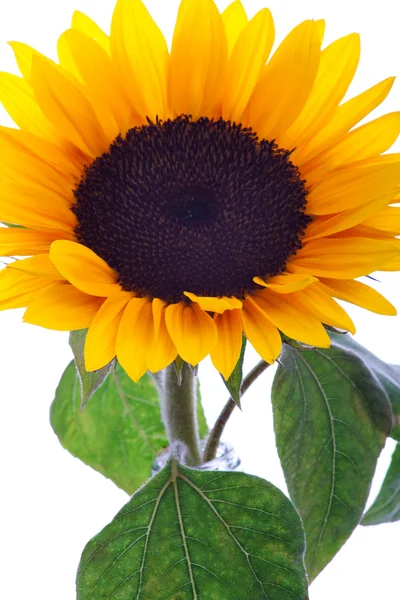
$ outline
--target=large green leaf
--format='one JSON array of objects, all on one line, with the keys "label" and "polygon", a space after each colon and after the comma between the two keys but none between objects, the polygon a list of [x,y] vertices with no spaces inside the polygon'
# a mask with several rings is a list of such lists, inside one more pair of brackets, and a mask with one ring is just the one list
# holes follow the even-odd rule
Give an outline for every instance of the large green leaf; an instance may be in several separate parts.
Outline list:
[{"label": "large green leaf", "polygon": [[72,360],[64,373],[56,392],[56,396],[51,408],[51,422],[54,430],[63,446],[75,456],[110,479],[130,495],[150,476],[152,463],[158,452],[168,445],[160,415],[158,393],[147,374],[136,384],[129,378],[119,365],[94,394],[84,411],[80,411],[81,397],[79,376]]},{"label": "large green leaf", "polygon": [[307,586],[303,560],[304,535],[299,517],[289,500],[276,488],[266,481],[243,473],[199,471],[181,467],[174,460],[137,492],[108,526],[87,544],[82,556],[77,581],[78,600],[146,600],[306,600]]},{"label": "large green leaf", "polygon": [[364,525],[373,525],[383,523],[392,522],[400,520],[400,444],[397,444],[392,457],[390,465],[380,491],[374,502],[364,516],[362,523]]},{"label": "large green leaf", "polygon": [[355,354],[341,348],[333,341],[331,349],[302,351],[286,346],[281,357],[282,366],[278,367],[272,390],[275,429],[278,450],[291,498],[299,511],[304,523],[307,543],[306,564],[310,578],[314,578],[334,556],[359,522],[366,502],[377,460],[391,425],[392,417],[389,400],[385,391],[377,379]]},{"label": "large green leaf", "polygon": [[87,403],[93,395],[102,385],[110,373],[112,368],[115,368],[115,361],[113,361],[104,367],[94,372],[87,372],[85,367],[84,354],[84,347],[87,331],[87,329],[72,331],[69,337],[69,343],[74,355],[76,367],[79,377],[81,388],[81,409],[84,409]]},{"label": "large green leaf", "polygon": [[395,365],[386,363],[364,347],[356,342],[351,335],[330,335],[337,346],[351,351],[361,358],[378,379],[385,389],[389,397],[392,407],[394,419],[393,423],[393,427],[390,434],[395,440],[400,441],[400,365]]}]

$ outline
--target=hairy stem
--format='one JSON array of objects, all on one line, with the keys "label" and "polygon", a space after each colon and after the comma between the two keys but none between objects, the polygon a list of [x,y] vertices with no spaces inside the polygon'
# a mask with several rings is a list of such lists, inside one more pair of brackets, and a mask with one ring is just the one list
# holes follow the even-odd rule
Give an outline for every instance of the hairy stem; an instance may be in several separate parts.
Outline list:
[{"label": "hairy stem", "polygon": [[[227,423],[236,406],[235,401],[230,397],[216,421],[214,426],[209,435],[204,451],[203,462],[207,462],[215,458],[217,449],[221,439],[222,434]],[[270,365],[262,360],[251,370],[245,378],[242,383],[240,392],[242,396],[252,384]]]},{"label": "hairy stem", "polygon": [[157,382],[161,391],[160,395],[161,411],[168,439],[171,445],[178,442],[185,446],[185,463],[192,466],[201,464],[201,458],[196,406],[196,383],[194,374],[187,364],[183,363],[181,369],[182,381],[179,383],[174,363],[165,369],[162,381]]}]

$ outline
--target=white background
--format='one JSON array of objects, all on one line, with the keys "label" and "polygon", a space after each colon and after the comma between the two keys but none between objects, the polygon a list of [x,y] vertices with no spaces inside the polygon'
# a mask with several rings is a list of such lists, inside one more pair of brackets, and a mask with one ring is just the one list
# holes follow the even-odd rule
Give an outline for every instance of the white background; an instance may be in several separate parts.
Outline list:
[{"label": "white background", "polygon": [[[71,357],[66,334],[48,331],[21,323],[22,310],[0,313],[0,352],[1,382],[0,435],[1,487],[0,498],[1,564],[0,597],[9,600],[72,600],[75,596],[74,578],[81,551],[87,541],[110,521],[113,516],[129,498],[114,484],[69,455],[59,444],[49,425],[48,412],[58,380]],[[275,17],[278,40],[293,26],[305,18],[327,18],[327,42],[355,30],[362,35],[362,58],[357,77],[351,89],[352,95],[391,75],[400,73],[400,37],[398,33],[399,18],[396,0],[381,0],[369,3],[356,0],[270,0],[269,5]],[[399,598],[398,576],[400,549],[400,523],[365,528],[359,527],[340,552],[310,588],[310,600],[369,600]],[[79,9],[93,17],[107,30],[114,0],[15,0],[6,3],[0,4],[0,70],[17,72],[6,41],[18,40],[29,43],[54,59],[57,36],[68,27],[73,10]],[[226,430],[226,438],[233,443],[242,459],[245,470],[264,477],[285,490],[275,448],[269,398],[269,389],[273,368],[253,386],[243,402],[243,411],[235,414]],[[400,317],[381,317],[350,307],[350,313],[358,325],[357,339],[387,361],[400,363]],[[204,400],[210,423],[216,416],[227,398],[218,376],[206,361],[200,370]],[[168,0],[147,0],[147,4],[166,33],[171,34],[178,2]],[[378,288],[400,308],[400,275],[384,274]],[[381,457],[370,500],[376,494],[390,459],[393,444],[390,440]],[[398,82],[389,98],[375,114],[400,109],[400,86]],[[250,16],[263,6],[265,1],[249,0],[245,5]],[[0,112],[1,124],[10,124],[4,112]],[[249,356],[248,368],[255,362],[255,356]],[[221,9],[228,3],[220,2]]]}]

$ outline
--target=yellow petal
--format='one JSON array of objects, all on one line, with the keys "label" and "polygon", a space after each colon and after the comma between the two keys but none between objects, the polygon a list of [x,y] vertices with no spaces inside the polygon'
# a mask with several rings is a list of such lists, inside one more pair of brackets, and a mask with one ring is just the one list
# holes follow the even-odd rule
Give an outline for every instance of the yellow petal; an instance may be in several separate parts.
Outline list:
[{"label": "yellow petal", "polygon": [[73,239],[73,235],[59,230],[41,231],[37,231],[25,229],[7,228],[0,228],[0,256],[16,256],[34,255],[48,252],[52,242],[58,239]]},{"label": "yellow petal", "polygon": [[400,208],[391,206],[385,208],[375,215],[364,221],[363,224],[370,227],[395,235],[400,235]]},{"label": "yellow petal", "polygon": [[351,34],[335,41],[322,51],[321,58],[315,84],[301,113],[291,127],[283,137],[281,143],[285,147],[301,146],[307,140],[313,137],[329,119],[334,112],[347,91],[356,71],[360,55],[360,39],[358,34]]},{"label": "yellow petal", "polygon": [[42,192],[46,195],[49,191],[58,195],[61,203],[66,199],[65,205],[70,206],[74,197],[69,183],[66,183],[66,179],[57,172],[49,165],[40,159],[13,148],[6,149],[0,148],[1,182],[17,184],[17,187],[33,187]]},{"label": "yellow petal", "polygon": [[177,358],[177,351],[175,346],[171,339],[166,326],[165,313],[167,303],[157,298],[154,298],[152,304],[154,323],[154,337],[153,342],[148,353],[147,360],[148,367],[151,372],[156,372],[162,370]]},{"label": "yellow petal", "polygon": [[302,310],[307,311],[324,324],[343,329],[355,334],[355,327],[353,322],[343,308],[328,294],[319,282],[302,291],[294,294],[295,300],[302,309]]},{"label": "yellow petal", "polygon": [[241,32],[229,59],[226,75],[226,82],[222,98],[222,115],[225,120],[239,121],[253,91],[261,72],[264,68],[274,42],[275,32],[274,25],[271,13],[268,9],[263,9],[254,16]]},{"label": "yellow petal", "polygon": [[320,19],[316,21],[315,20],[315,24],[317,29],[321,44],[323,43],[325,34],[326,24],[324,19]]},{"label": "yellow petal", "polygon": [[184,302],[168,305],[165,313],[166,325],[171,338],[174,343],[179,354],[183,360],[194,366],[196,365],[212,351],[216,343],[217,335],[217,331],[216,326],[212,318],[195,303],[188,305]]},{"label": "yellow petal", "polygon": [[0,149],[7,154],[13,152],[18,154],[18,162],[25,161],[27,156],[37,162],[41,162],[48,169],[50,168],[56,172],[59,179],[68,183],[71,188],[75,186],[76,182],[81,178],[84,161],[84,157],[80,156],[78,157],[71,152],[67,152],[56,144],[38,137],[28,132],[20,130],[0,126]]},{"label": "yellow petal", "polygon": [[33,92],[32,87],[29,82],[19,77],[6,73],[0,73],[0,101],[13,120],[21,129],[43,138],[53,140],[57,138],[51,125],[45,117],[40,108]]},{"label": "yellow petal", "polygon": [[365,238],[375,240],[388,241],[396,244],[396,240],[393,239],[393,235],[387,233],[376,229],[359,224],[344,231],[340,231],[328,237],[331,239],[356,238]]},{"label": "yellow petal", "polygon": [[18,67],[23,77],[29,81],[31,79],[32,61],[33,56],[41,56],[42,58],[46,58],[43,54],[26,44],[19,42],[9,42],[9,44],[13,50]]},{"label": "yellow petal", "polygon": [[185,296],[186,296],[191,300],[199,305],[202,310],[211,312],[222,313],[228,310],[238,309],[242,307],[242,302],[234,297],[200,297],[192,293],[188,292],[184,292]]},{"label": "yellow petal", "polygon": [[118,330],[116,346],[117,356],[118,360],[126,372],[136,383],[147,370],[147,355],[150,347],[153,341],[154,331],[154,327],[151,301],[146,298],[132,298],[126,306]]},{"label": "yellow petal", "polygon": [[87,35],[98,42],[103,48],[105,50],[110,54],[110,45],[109,36],[104,33],[104,32],[93,20],[83,13],[78,10],[74,12],[72,19],[71,27],[76,30]]},{"label": "yellow petal", "polygon": [[[59,38],[57,44],[57,52],[59,63],[63,70],[63,74],[67,77],[70,78],[73,83],[77,84],[78,81],[81,85],[83,81],[80,74],[75,62],[74,58],[71,53],[66,34],[68,32],[63,32]],[[88,96],[87,92],[90,90],[85,90],[86,95]],[[76,30],[71,30],[74,31],[76,34]]]},{"label": "yellow petal", "polygon": [[134,101],[137,112],[154,120],[158,116],[163,119],[168,113],[167,83],[168,63],[168,48],[163,34],[155,23],[141,0],[118,0],[115,9],[111,29],[111,49],[113,58],[119,65],[130,94]]},{"label": "yellow petal", "polygon": [[271,322],[264,313],[254,302],[250,297],[244,301],[241,313],[243,324],[243,330],[246,337],[261,357],[268,363],[273,363],[278,357],[281,351],[282,345],[281,337],[276,327]]},{"label": "yellow petal", "polygon": [[84,351],[86,371],[94,371],[100,369],[110,363],[114,358],[116,354],[116,343],[118,330],[123,313],[126,306],[132,297],[132,293],[122,292],[106,300],[98,311],[91,324],[86,337]]},{"label": "yellow petal", "polygon": [[225,380],[228,380],[239,359],[242,345],[242,319],[240,310],[227,311],[222,314],[215,314],[214,320],[217,330],[217,341],[215,346],[211,353],[211,359],[214,366],[223,376]]},{"label": "yellow petal", "polygon": [[246,123],[254,127],[260,138],[271,139],[278,138],[290,126],[300,113],[312,89],[317,72],[320,58],[320,40],[317,28],[313,21],[305,21],[298,26],[288,35],[275,52],[265,69],[265,73],[258,83],[247,108],[245,119]]},{"label": "yellow petal", "polygon": [[389,93],[393,85],[395,78],[391,77],[386,79],[353,98],[345,102],[338,107],[332,116],[307,144],[297,147],[293,153],[293,159],[298,166],[300,166],[311,159],[316,156],[322,151],[332,146],[338,141],[356,124],[378,106],[382,103]]},{"label": "yellow petal", "polygon": [[235,0],[222,12],[222,18],[226,33],[228,48],[228,54],[230,55],[237,40],[241,32],[248,22],[248,19],[244,8],[240,0]]},{"label": "yellow petal", "polygon": [[60,240],[53,243],[50,250],[50,258],[57,268],[65,277],[72,284],[81,291],[94,296],[108,297],[119,292],[120,288],[118,283],[115,282],[117,278],[115,273],[108,265],[105,261],[88,248],[76,242]]},{"label": "yellow petal", "polygon": [[392,259],[382,267],[381,266],[380,270],[385,271],[399,271],[400,269],[400,240],[395,239],[393,242],[396,246],[398,253],[396,257]]},{"label": "yellow petal", "polygon": [[108,148],[109,142],[106,138],[103,130],[91,106],[81,90],[68,79],[57,66],[49,61],[35,56],[32,63],[32,83],[37,101],[43,113],[52,124],[66,139],[71,141],[84,152],[94,157],[102,154]]},{"label": "yellow petal", "polygon": [[271,277],[265,281],[261,277],[256,277],[253,279],[255,283],[269,289],[271,291],[280,294],[289,294],[296,291],[302,290],[318,280],[310,275],[299,275],[288,273],[283,273],[283,274]]},{"label": "yellow petal", "polygon": [[13,269],[5,268],[0,271],[0,310],[26,307],[39,291],[44,288],[49,284],[48,280],[34,276],[29,273]]},{"label": "yellow petal", "polygon": [[361,282],[352,280],[325,279],[321,279],[321,284],[326,291],[334,297],[356,305],[378,314],[389,315],[393,316],[397,314],[396,308],[385,298],[378,292],[369,286]]},{"label": "yellow petal", "polygon": [[310,241],[293,257],[288,261],[287,268],[291,273],[304,273],[311,274],[317,277],[325,277],[337,279],[348,279],[362,276],[380,269],[390,261],[395,259],[400,253],[394,242],[364,238],[327,239]]},{"label": "yellow petal", "polygon": [[220,14],[213,0],[182,0],[179,10],[174,34],[171,53],[170,86],[171,109],[174,115],[187,114],[196,119],[200,116],[213,116],[212,109],[219,100],[224,78],[227,61],[227,43],[224,25]]},{"label": "yellow petal", "polygon": [[29,305],[24,315],[23,320],[28,323],[51,329],[62,331],[69,331],[88,328],[102,304],[103,299],[93,297],[81,292],[71,285],[63,282],[56,282],[49,285],[43,290],[35,295],[32,301]]},{"label": "yellow petal", "polygon": [[51,261],[48,254],[39,254],[39,255],[21,260],[18,260],[8,265],[8,268],[20,270],[35,276],[52,280],[65,280],[64,276],[59,272]]},{"label": "yellow petal", "polygon": [[2,222],[20,225],[30,228],[42,230],[57,229],[71,233],[76,225],[77,221],[75,216],[63,200],[53,193],[49,191],[40,190],[16,184],[0,183],[0,219]]},{"label": "yellow petal", "polygon": [[388,195],[366,203],[353,210],[349,210],[332,216],[324,216],[315,218],[307,227],[304,241],[329,236],[353,227],[363,222],[368,217],[377,213],[391,201],[392,195]]},{"label": "yellow petal", "polygon": [[[307,212],[318,215],[333,213],[356,208],[363,204],[385,196],[393,190],[400,183],[400,164],[399,155],[387,155],[379,157],[380,161],[368,163],[366,161],[360,165],[335,171],[325,177],[321,183],[313,188],[307,198]],[[392,163],[392,157],[398,161]]]},{"label": "yellow petal", "polygon": [[329,150],[322,154],[317,159],[306,164],[302,168],[302,173],[309,183],[307,175],[309,170],[327,171],[335,169],[347,163],[358,161],[381,154],[389,149],[397,139],[400,133],[400,112],[394,112],[385,115],[351,131],[341,142]]},{"label": "yellow petal", "polygon": [[326,348],[330,346],[330,339],[324,328],[318,320],[298,306],[292,294],[279,297],[273,294],[263,291],[253,293],[251,299],[265,314],[272,323],[281,331],[289,337],[295,340],[308,344]]},{"label": "yellow petal", "polygon": [[98,43],[86,35],[71,28],[63,33],[58,42],[63,42],[68,51],[76,71],[86,88],[86,94],[105,132],[107,139],[112,140],[121,132],[126,133],[131,113],[128,99],[123,88],[120,84],[118,73],[110,57]]}]

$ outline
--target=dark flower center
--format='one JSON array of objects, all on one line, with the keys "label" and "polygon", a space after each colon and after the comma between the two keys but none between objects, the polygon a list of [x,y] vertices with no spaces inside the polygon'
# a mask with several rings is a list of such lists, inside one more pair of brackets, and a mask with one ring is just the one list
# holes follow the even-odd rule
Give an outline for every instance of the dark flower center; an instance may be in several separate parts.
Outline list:
[{"label": "dark flower center", "polygon": [[76,203],[72,209],[78,220],[76,234],[79,241],[102,257],[117,273],[122,287],[141,296],[157,297],[172,303],[181,300],[186,290],[201,296],[241,296],[258,287],[253,281],[254,276],[267,277],[283,272],[287,261],[301,246],[301,238],[310,218],[304,214],[307,192],[298,170],[290,160],[290,152],[280,148],[273,142],[258,139],[255,133],[236,124],[222,120],[214,121],[204,117],[194,122],[189,116],[181,116],[174,120],[160,121],[129,130],[124,138],[118,137],[107,152],[98,158],[89,166],[75,191]]}]

